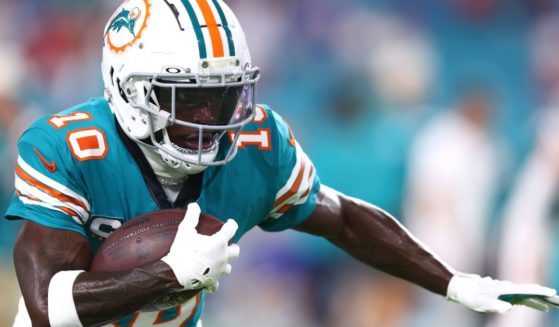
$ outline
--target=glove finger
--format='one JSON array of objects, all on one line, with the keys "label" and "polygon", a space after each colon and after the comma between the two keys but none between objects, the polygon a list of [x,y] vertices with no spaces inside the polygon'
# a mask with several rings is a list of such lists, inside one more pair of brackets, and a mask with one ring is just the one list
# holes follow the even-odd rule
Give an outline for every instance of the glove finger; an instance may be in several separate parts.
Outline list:
[{"label": "glove finger", "polygon": [[206,286],[206,289],[208,293],[212,293],[216,292],[219,287],[219,281],[216,280],[215,282],[211,284]]},{"label": "glove finger", "polygon": [[501,294],[509,294],[513,295],[516,294],[520,295],[539,296],[543,296],[548,297],[556,295],[556,290],[551,288],[545,287],[535,284],[518,284],[510,283],[505,286]]},{"label": "glove finger", "polygon": [[219,277],[228,276],[230,273],[232,269],[231,265],[229,264],[227,264],[223,269],[221,273],[217,276]]},{"label": "glove finger", "polygon": [[216,236],[228,242],[235,234],[238,228],[238,225],[235,220],[231,219],[228,219],[227,221],[216,234]]},{"label": "glove finger", "polygon": [[196,202],[193,202],[188,205],[184,218],[180,224],[179,225],[179,231],[182,230],[194,230],[197,225],[198,225],[200,213],[201,213],[201,210],[199,206]]},{"label": "glove finger", "polygon": [[551,307],[556,308],[554,309],[559,309],[559,296],[553,296],[549,297],[545,297],[540,300],[542,300],[546,303]]},{"label": "glove finger", "polygon": [[485,312],[491,312],[500,313],[500,314],[508,312],[510,309],[511,311],[512,306],[511,304],[503,301],[496,301],[494,305],[492,310],[488,310]]},{"label": "glove finger", "polygon": [[233,244],[227,247],[227,256],[228,260],[235,259],[233,258],[238,258],[240,253],[240,248],[237,244]]},{"label": "glove finger", "polygon": [[539,311],[547,312],[549,309],[549,305],[545,303],[542,299],[536,298],[527,298],[517,303],[520,305],[526,306]]},{"label": "glove finger", "polygon": [[512,308],[512,304],[511,304],[507,302],[496,299],[492,297],[486,297],[484,302],[483,300],[483,305],[473,309],[476,311],[481,312],[487,312],[504,313],[508,311]]},{"label": "glove finger", "polygon": [[193,289],[196,289],[201,287],[201,282],[198,280],[191,280],[191,285]]}]

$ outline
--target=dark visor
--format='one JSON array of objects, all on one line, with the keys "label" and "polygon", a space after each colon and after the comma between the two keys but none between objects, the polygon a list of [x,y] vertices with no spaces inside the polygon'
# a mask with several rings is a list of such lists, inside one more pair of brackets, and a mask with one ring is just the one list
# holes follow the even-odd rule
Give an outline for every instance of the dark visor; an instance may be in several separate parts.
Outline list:
[{"label": "dark visor", "polygon": [[[233,86],[225,87],[222,86],[218,87],[202,87],[204,88],[178,87],[175,88],[175,111],[174,115],[175,119],[193,123],[209,125],[228,125],[236,121],[245,118],[250,114],[245,107],[246,101],[250,102],[250,96],[251,88],[247,86]],[[154,92],[161,109],[173,114],[172,101],[172,94],[173,86],[154,86]]]}]

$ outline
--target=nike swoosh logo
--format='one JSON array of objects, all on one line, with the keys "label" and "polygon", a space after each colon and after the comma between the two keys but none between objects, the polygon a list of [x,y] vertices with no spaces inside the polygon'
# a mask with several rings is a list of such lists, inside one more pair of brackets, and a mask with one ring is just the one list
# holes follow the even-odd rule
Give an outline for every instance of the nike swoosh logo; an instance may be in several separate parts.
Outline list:
[{"label": "nike swoosh logo", "polygon": [[42,156],[38,150],[35,147],[33,148],[36,154],[42,163],[47,169],[48,171],[52,173],[55,172],[56,168],[56,165],[53,159],[50,164],[47,160]]}]

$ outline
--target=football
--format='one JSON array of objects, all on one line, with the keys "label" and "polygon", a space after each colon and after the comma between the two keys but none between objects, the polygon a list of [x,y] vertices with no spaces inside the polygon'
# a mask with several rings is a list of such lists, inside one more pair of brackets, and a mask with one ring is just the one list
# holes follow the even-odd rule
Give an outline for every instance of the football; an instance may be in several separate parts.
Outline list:
[{"label": "football", "polygon": [[[165,209],[141,215],[125,223],[105,239],[94,256],[89,270],[95,272],[102,271],[106,272],[128,270],[149,263],[157,261],[168,253],[175,236],[179,224],[184,217],[186,209]],[[157,311],[172,307],[184,302],[196,295],[200,290],[191,290],[172,293],[154,300],[142,308],[142,311]],[[200,234],[211,235],[220,230],[223,223],[218,219],[206,213],[201,213],[196,229]]]}]

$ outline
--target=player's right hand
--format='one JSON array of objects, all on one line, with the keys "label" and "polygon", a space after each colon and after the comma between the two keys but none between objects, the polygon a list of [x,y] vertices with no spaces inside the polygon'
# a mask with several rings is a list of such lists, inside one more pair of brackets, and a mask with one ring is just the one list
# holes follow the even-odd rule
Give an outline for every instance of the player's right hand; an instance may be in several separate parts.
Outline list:
[{"label": "player's right hand", "polygon": [[186,289],[194,289],[205,288],[210,292],[216,291],[219,285],[218,279],[223,276],[229,275],[231,269],[230,260],[238,257],[240,250],[238,244],[233,244],[229,245],[229,242],[236,232],[238,228],[237,224],[234,220],[230,219],[225,223],[219,231],[210,236],[199,234],[196,230],[201,210],[197,203],[192,203],[188,205],[187,211],[183,220],[179,225],[175,238],[167,255],[161,259],[171,267],[179,283]]},{"label": "player's right hand", "polygon": [[483,277],[476,275],[458,273],[454,275],[449,284],[447,292],[447,299],[462,304],[472,310],[480,312],[492,312],[503,313],[509,311],[513,305],[524,305],[542,311],[547,311],[550,307],[559,307],[559,302],[556,296],[556,290],[538,285],[534,284],[518,284],[507,281],[496,280],[489,277]]}]

